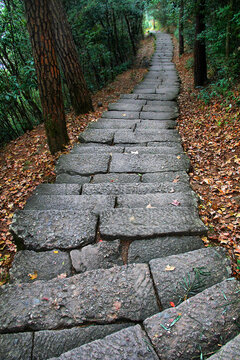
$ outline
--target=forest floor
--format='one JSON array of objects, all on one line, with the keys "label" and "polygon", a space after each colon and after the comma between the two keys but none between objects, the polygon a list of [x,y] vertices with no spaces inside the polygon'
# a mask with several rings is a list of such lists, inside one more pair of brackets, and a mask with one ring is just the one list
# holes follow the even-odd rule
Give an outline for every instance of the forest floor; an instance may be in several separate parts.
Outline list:
[{"label": "forest floor", "polygon": [[[239,98],[239,88],[234,89],[232,99],[217,98],[211,100],[208,105],[197,98],[199,92],[193,86],[193,72],[187,65],[193,54],[186,54],[179,59],[177,55],[177,44],[175,40],[175,53],[174,58],[181,80],[181,92],[179,98],[180,115],[178,121],[178,127],[182,137],[184,148],[191,160],[192,168],[190,174],[191,184],[201,200],[199,208],[201,219],[209,228],[208,237],[203,238],[206,245],[220,244],[227,248],[232,259],[233,267],[233,274],[240,276],[240,229],[239,225],[240,217],[239,207],[240,201],[239,185],[240,181],[240,170],[239,108],[236,103],[236,99]],[[27,199],[32,193],[36,186],[43,182],[53,182],[55,178],[54,168],[56,160],[62,153],[53,156],[49,153],[43,124],[6,145],[1,151],[0,160],[0,285],[6,282],[8,277],[8,270],[11,265],[16,249],[9,228],[15,209],[23,209]],[[70,143],[64,152],[68,152],[77,141],[79,133],[84,130],[89,122],[96,121],[107,108],[108,104],[116,101],[122,93],[129,93],[142,78],[147,71],[145,67],[154,50],[154,43],[152,37],[142,41],[134,67],[120,75],[111,83],[100,91],[93,95],[94,112],[76,117],[73,113],[67,114],[67,124]],[[102,106],[98,107],[100,102]]]}]

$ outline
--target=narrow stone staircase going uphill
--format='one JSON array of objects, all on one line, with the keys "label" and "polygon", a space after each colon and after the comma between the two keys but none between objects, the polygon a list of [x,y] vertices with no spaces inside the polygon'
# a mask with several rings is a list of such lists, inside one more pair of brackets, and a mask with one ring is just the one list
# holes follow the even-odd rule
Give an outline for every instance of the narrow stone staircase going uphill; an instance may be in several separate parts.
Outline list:
[{"label": "narrow stone staircase going uphill", "polygon": [[70,154],[62,155],[56,166],[57,180],[55,184],[43,184],[37,187],[34,194],[27,203],[25,209],[15,213],[11,229],[20,250],[16,255],[10,275],[11,283],[0,288],[0,360],[30,359],[35,360],[51,359],[112,360],[159,359],[163,360],[190,359],[240,359],[240,345],[239,329],[240,321],[240,285],[231,275],[230,263],[222,248],[204,248],[201,238],[208,231],[198,216],[198,201],[189,184],[188,174],[190,163],[181,146],[181,140],[175,127],[178,114],[176,100],[179,90],[179,81],[175,67],[172,62],[173,48],[170,36],[162,33],[156,33],[156,50],[148,73],[140,84],[136,86],[132,94],[122,95],[118,102],[109,106],[109,110],[96,122],[91,123],[86,131],[79,135],[80,143],[74,147]]}]

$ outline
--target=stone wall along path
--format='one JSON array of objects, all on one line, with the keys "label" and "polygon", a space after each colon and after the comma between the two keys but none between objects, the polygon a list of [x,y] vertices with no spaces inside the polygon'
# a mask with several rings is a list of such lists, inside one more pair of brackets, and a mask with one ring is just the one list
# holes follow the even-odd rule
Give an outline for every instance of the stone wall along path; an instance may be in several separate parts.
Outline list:
[{"label": "stone wall along path", "polygon": [[[176,128],[178,112],[176,99],[179,91],[179,79],[172,61],[173,48],[170,36],[162,33],[156,33],[156,49],[147,75],[131,94],[123,94],[97,122],[92,122],[84,132],[79,135],[79,143],[75,145],[70,154],[61,156],[56,166],[57,179],[55,184],[39,185],[23,210],[15,213],[11,227],[18,249],[10,274],[10,283],[0,288],[0,360],[12,360],[79,359],[84,360],[191,359],[216,358],[236,359],[239,354],[239,283],[231,277],[230,262],[222,248],[204,248],[201,238],[208,231],[198,216],[198,199],[190,187],[188,176],[190,163],[181,146],[181,140]],[[222,349],[215,355],[221,344]]]}]

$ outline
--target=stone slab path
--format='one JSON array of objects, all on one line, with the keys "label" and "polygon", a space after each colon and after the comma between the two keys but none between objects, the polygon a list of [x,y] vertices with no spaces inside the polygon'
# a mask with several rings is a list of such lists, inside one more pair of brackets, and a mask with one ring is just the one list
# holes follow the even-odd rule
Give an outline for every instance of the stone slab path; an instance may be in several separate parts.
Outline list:
[{"label": "stone slab path", "polygon": [[109,110],[96,122],[91,123],[86,131],[79,136],[79,142],[68,155],[62,155],[56,166],[57,180],[55,184],[41,184],[28,201],[24,210],[15,213],[11,229],[19,249],[10,272],[10,283],[0,288],[0,360],[42,360],[49,359],[114,360],[159,359],[163,360],[190,359],[239,359],[240,289],[239,283],[231,277],[230,262],[222,248],[204,248],[201,238],[208,231],[198,216],[198,201],[190,186],[187,173],[191,165],[182,148],[180,136],[175,128],[178,111],[176,100],[179,90],[179,79],[172,61],[173,46],[169,35],[158,33],[156,37],[156,50],[148,73],[132,94],[122,95],[117,103],[109,105]]}]

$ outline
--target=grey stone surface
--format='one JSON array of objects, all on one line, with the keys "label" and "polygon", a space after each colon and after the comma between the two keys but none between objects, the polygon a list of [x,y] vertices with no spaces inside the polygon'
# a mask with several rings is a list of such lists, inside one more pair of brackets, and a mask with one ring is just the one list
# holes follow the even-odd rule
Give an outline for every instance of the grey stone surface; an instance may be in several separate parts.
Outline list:
[{"label": "grey stone surface", "polygon": [[56,183],[63,184],[61,183],[68,184],[78,184],[82,185],[82,184],[90,182],[90,178],[91,177],[87,176],[71,175],[63,173],[64,174],[61,174],[57,175],[56,179]]},{"label": "grey stone surface", "polygon": [[177,113],[177,108],[176,104],[174,105],[147,105],[143,106],[142,112],[173,112]]},{"label": "grey stone surface", "polygon": [[196,214],[190,209],[174,207],[172,208],[168,208],[167,212],[161,209],[122,209],[115,209],[110,212],[103,213],[100,217],[100,232],[103,239],[111,240],[116,239],[142,239],[148,237],[155,237],[167,235],[201,235],[206,233],[206,228]]},{"label": "grey stone surface", "polygon": [[145,263],[150,261],[151,259],[164,257],[175,254],[180,254],[186,252],[195,250],[204,247],[203,243],[200,237],[196,236],[164,236],[159,238],[139,240],[133,241],[130,245],[128,252],[128,263]]},{"label": "grey stone surface", "polygon": [[74,154],[62,155],[59,159],[56,166],[56,174],[64,173],[68,173],[70,175],[91,175],[97,173],[107,173],[108,166],[110,159],[110,155],[101,154],[97,154]]},{"label": "grey stone surface", "polygon": [[156,87],[148,88],[142,88],[136,87],[133,92],[133,93],[140,94],[156,94]]},{"label": "grey stone surface", "polygon": [[79,250],[72,250],[70,253],[72,263],[74,270],[78,273],[102,268],[105,269],[118,265],[119,266],[123,265],[123,261],[121,257],[121,248],[119,239],[111,242],[101,241],[95,244],[86,246]]},{"label": "grey stone surface", "polygon": [[137,104],[121,103],[111,103],[113,104],[109,104],[108,109],[111,111],[123,111],[123,112],[127,111],[131,111],[140,112],[142,108],[142,105]]},{"label": "grey stone surface", "polygon": [[[52,251],[39,252],[31,251],[26,250],[17,252],[14,258],[13,264],[10,270],[10,281],[13,283],[19,283],[32,282],[38,280],[49,280],[63,274],[67,276],[71,275],[71,264],[69,254],[56,249]],[[32,279],[31,276],[37,274],[37,279]]]},{"label": "grey stone surface", "polygon": [[182,155],[182,150],[181,145],[176,143],[176,146],[168,146],[168,142],[166,145],[162,144],[162,146],[156,147],[146,146],[148,147],[140,147],[136,146],[132,147],[126,147],[124,151],[125,153],[140,154],[173,154]]},{"label": "grey stone surface", "polygon": [[136,125],[136,129],[138,130],[143,129],[155,128],[156,129],[174,129],[176,126],[176,122],[173,120],[167,120],[163,121],[155,120],[141,120],[141,123],[139,123]]},{"label": "grey stone surface", "polygon": [[64,353],[75,348],[79,347],[84,344],[91,342],[97,339],[101,339],[110,334],[132,325],[130,322],[125,324],[99,325],[96,326],[92,325],[84,327],[75,327],[70,329],[58,330],[46,330],[35,332],[34,339],[33,360],[46,360],[54,356],[59,356]]},{"label": "grey stone surface", "polygon": [[199,294],[185,301],[175,308],[168,309],[144,321],[144,326],[159,357],[163,360],[169,360],[182,359],[187,360],[200,357],[200,354],[206,354],[219,348],[218,344],[226,342],[239,333],[238,325],[240,320],[239,303],[239,297],[240,285],[238,281],[234,280],[226,280],[205,290]]},{"label": "grey stone surface", "polygon": [[176,119],[178,115],[175,111],[163,112],[156,112],[154,111],[150,112],[145,111],[147,112],[141,112],[140,115],[140,119],[145,119],[162,120],[167,119],[165,120],[172,119]]},{"label": "grey stone surface", "polygon": [[59,194],[66,195],[79,195],[81,191],[81,185],[79,184],[70,184],[63,183],[65,184],[41,184],[37,186],[33,193],[33,195],[61,195]]},{"label": "grey stone surface", "polygon": [[142,129],[140,130],[136,130],[135,132],[131,132],[131,130],[117,130],[115,133],[114,139],[114,143],[116,144],[133,143],[131,144],[146,143],[156,141],[163,142],[161,143],[174,142],[180,142],[180,138],[176,130],[153,129]]},{"label": "grey stone surface", "polygon": [[115,119],[121,119],[125,120],[130,119],[139,119],[139,112],[133,111],[108,111],[102,114],[102,118]]},{"label": "grey stone surface", "polygon": [[162,101],[160,100],[170,101],[175,99],[176,97],[176,95],[174,94],[139,94],[137,99],[151,101],[155,100]]},{"label": "grey stone surface", "polygon": [[[116,183],[112,183],[90,184],[83,185],[83,194],[86,195],[110,195],[133,194],[139,194],[164,193],[173,193],[177,192],[184,191],[188,192],[188,197],[190,189],[189,184],[177,183],[167,183],[163,184],[153,183],[144,184],[140,183],[134,183],[126,184]],[[139,197],[140,202],[145,203],[143,198]],[[160,199],[156,199],[156,203],[160,201]],[[177,195],[172,195],[173,199]],[[171,196],[170,198],[169,202],[171,200]],[[180,200],[183,198],[181,196]]]},{"label": "grey stone surface", "polygon": [[238,360],[240,357],[240,335],[237,336],[226,344],[227,345],[222,346],[219,351],[215,354],[208,358],[208,360]]},{"label": "grey stone surface", "polygon": [[115,200],[114,197],[95,195],[91,196],[87,195],[43,195],[39,196],[33,196],[29,198],[25,206],[25,210],[74,210],[85,211],[85,213],[93,211],[93,212],[98,213],[102,210],[102,207],[110,209],[114,207]]},{"label": "grey stone surface", "polygon": [[179,158],[175,155],[164,155],[166,156],[155,154],[145,154],[141,155],[137,154],[113,154],[112,159],[110,166],[110,172],[117,172],[121,173],[130,172],[142,173],[149,172],[155,172],[178,171],[188,171],[189,167],[189,161],[183,155]]},{"label": "grey stone surface", "polygon": [[121,173],[109,173],[107,174],[98,174],[94,175],[92,180],[91,182],[92,184],[105,183],[136,183],[140,182],[140,176],[137,174],[131,174],[125,173],[127,174]]},{"label": "grey stone surface", "polygon": [[146,104],[148,102],[145,100],[139,100],[131,98],[120,98],[117,103],[120,104],[133,104],[142,105],[142,106]]},{"label": "grey stone surface", "polygon": [[71,152],[71,154],[91,154],[93,153],[97,155],[102,154],[110,154],[115,152],[122,153],[124,149],[124,147],[122,146],[112,146],[104,144],[102,144],[99,146],[100,144],[96,144],[96,143],[91,146],[85,146],[82,144],[75,145]]},{"label": "grey stone surface", "polygon": [[135,94],[121,94],[120,97],[120,99],[138,99],[138,96]]},{"label": "grey stone surface", "polygon": [[164,209],[164,207],[167,212],[168,207],[172,207],[176,206],[179,208],[187,207],[192,209],[194,211],[198,212],[198,205],[196,196],[193,192],[183,193],[179,192],[173,193],[157,193],[149,194],[151,193],[143,194],[138,194],[136,195],[132,192],[126,195],[119,195],[117,198],[117,207],[122,208],[146,208],[151,207]]},{"label": "grey stone surface", "polygon": [[175,101],[158,100],[147,100],[147,104],[145,105],[156,106],[167,106],[172,107],[177,109],[177,106]]},{"label": "grey stone surface", "polygon": [[14,236],[15,241],[20,248],[23,248],[36,250],[65,249],[75,248],[94,242],[97,223],[97,216],[91,212],[70,210],[66,211],[55,210],[43,211],[22,210],[15,213],[13,219],[10,229]]},{"label": "grey stone surface", "polygon": [[73,350],[62,355],[58,358],[53,358],[50,360],[68,360],[72,359],[77,360],[98,360],[102,359],[107,360],[132,360],[136,359],[141,360],[155,360],[159,359],[150,343],[148,338],[139,325],[135,325],[137,326],[127,328],[120,331],[114,334],[108,336],[101,340],[97,340],[88,344],[82,346]]},{"label": "grey stone surface", "polygon": [[82,143],[91,142],[98,143],[102,143],[111,144],[113,139],[114,133],[115,132],[103,129],[88,129],[79,134],[79,141]]},{"label": "grey stone surface", "polygon": [[[204,248],[182,254],[172,255],[164,258],[151,260],[150,263],[150,268],[154,281],[163,309],[169,308],[171,300],[177,305],[188,298],[230,277],[231,275],[231,265],[229,259],[227,259],[225,251],[221,248]],[[169,267],[174,270],[168,271]]]},{"label": "grey stone surface", "polygon": [[102,129],[119,129],[117,128],[133,129],[136,125],[136,124],[140,122],[140,120],[139,119],[131,120],[113,119],[109,119],[104,118],[100,119],[97,122],[93,122],[89,124],[89,128]]},{"label": "grey stone surface", "polygon": [[150,275],[148,266],[144,264],[138,264],[107,269],[94,270],[63,279],[55,279],[47,281],[37,281],[31,284],[26,283],[21,287],[17,285],[8,285],[0,289],[1,298],[0,319],[0,332],[9,331],[36,330],[59,329],[63,327],[73,327],[81,324],[98,323],[112,323],[122,319],[129,321],[141,321],[157,312],[158,308],[155,297],[152,281]]},{"label": "grey stone surface", "polygon": [[0,337],[0,359],[3,360],[27,360],[31,359],[31,355],[33,338],[33,334],[31,333],[20,333],[18,334],[1,334]]}]

